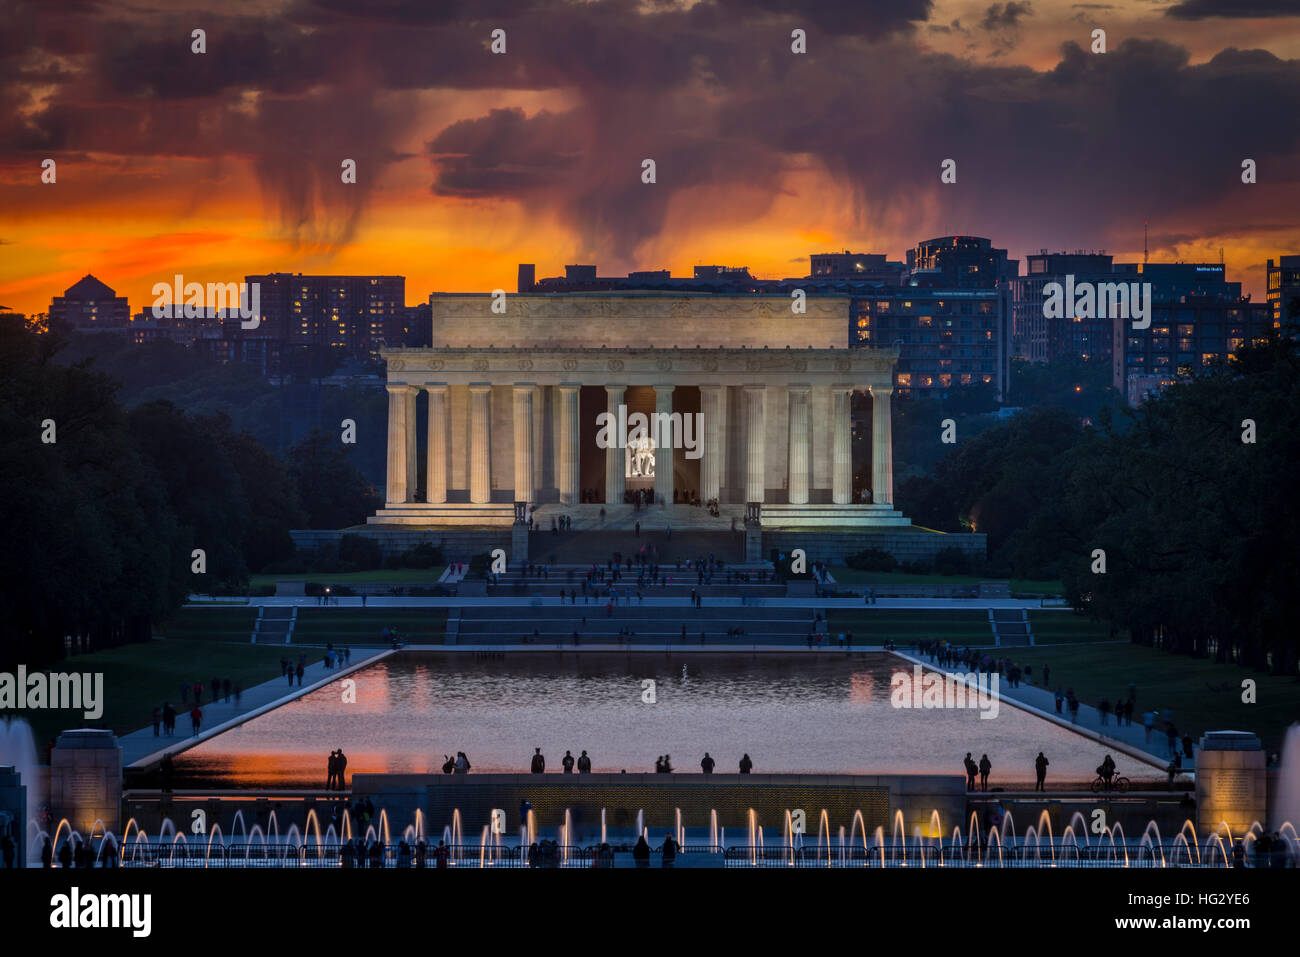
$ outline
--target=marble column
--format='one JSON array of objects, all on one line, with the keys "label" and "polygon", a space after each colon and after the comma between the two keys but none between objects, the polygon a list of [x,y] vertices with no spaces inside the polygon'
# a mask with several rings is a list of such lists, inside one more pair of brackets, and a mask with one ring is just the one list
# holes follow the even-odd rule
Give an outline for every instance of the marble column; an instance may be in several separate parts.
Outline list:
[{"label": "marble column", "polygon": [[533,500],[540,501],[547,487],[545,481],[547,472],[545,435],[547,420],[546,412],[547,408],[546,398],[547,390],[540,386],[533,386],[532,422],[533,442],[532,460],[533,466],[533,478],[532,482]]},{"label": "marble column", "polygon": [[470,499],[473,504],[489,504],[491,497],[491,385],[486,383],[469,384],[470,403]]},{"label": "marble column", "polygon": [[655,385],[656,416],[658,427],[652,431],[656,448],[654,452],[655,469],[654,488],[657,503],[672,504],[674,500],[674,451],[679,437],[675,434],[671,419],[674,385]]},{"label": "marble column", "polygon": [[766,454],[765,387],[761,385],[745,385],[743,391],[745,398],[746,428],[745,442],[746,452],[746,471],[745,498],[747,502],[764,502],[766,479],[765,471]]},{"label": "marble column", "polygon": [[722,457],[721,459],[722,439],[721,430],[722,426],[721,409],[724,399],[723,387],[716,385],[700,385],[703,434],[698,438],[702,443],[703,457],[700,464],[701,476],[701,497],[704,502],[720,497]]},{"label": "marble column", "polygon": [[535,387],[532,383],[514,385],[513,429],[514,449],[514,499],[518,502],[532,502],[534,498],[533,482],[534,478],[533,465],[534,440],[533,431],[535,426],[533,414]]},{"label": "marble column", "polygon": [[559,460],[557,470],[557,481],[560,503],[566,505],[578,504],[580,475],[580,446],[579,441],[580,419],[580,386],[575,384],[563,384],[558,387],[561,399]]},{"label": "marble column", "polygon": [[428,416],[426,466],[426,502],[430,504],[441,504],[447,501],[448,435],[449,388],[446,384],[425,385],[428,398]]},{"label": "marble column", "polygon": [[390,506],[405,503],[408,499],[408,432],[407,421],[408,409],[407,394],[414,388],[404,384],[388,384],[389,406],[387,448],[388,452],[386,492],[386,503]]},{"label": "marble column", "polygon": [[789,397],[788,482],[790,504],[807,504],[809,500],[809,409],[810,387],[802,385],[791,385],[788,390]]},{"label": "marble column", "polygon": [[891,399],[893,383],[871,386],[873,411],[872,424],[872,486],[873,502],[879,504],[893,504]]},{"label": "marble column", "polygon": [[606,505],[620,505],[624,504],[626,456],[626,449],[622,447],[627,437],[618,435],[619,407],[624,404],[625,386],[619,385],[606,385],[607,399],[607,411],[612,415],[615,424],[609,428],[610,440],[606,449]]},{"label": "marble column", "polygon": [[832,387],[833,410],[832,415],[832,500],[834,504],[852,504],[852,447],[851,424],[851,390],[846,387]]},{"label": "marble column", "polygon": [[406,496],[408,501],[415,502],[419,481],[418,443],[417,428],[418,423],[417,410],[417,399],[420,389],[416,386],[410,386],[405,397],[405,424],[407,432],[407,448],[406,452],[407,474]]}]

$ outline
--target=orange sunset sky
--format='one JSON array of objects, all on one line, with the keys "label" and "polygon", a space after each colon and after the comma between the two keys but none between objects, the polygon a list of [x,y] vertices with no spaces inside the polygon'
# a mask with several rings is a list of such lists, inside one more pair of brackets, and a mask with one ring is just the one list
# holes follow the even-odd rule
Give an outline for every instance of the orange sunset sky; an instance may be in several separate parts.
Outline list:
[{"label": "orange sunset sky", "polygon": [[[696,263],[747,265],[762,278],[805,275],[808,253],[845,248],[899,258],[919,239],[958,232],[986,236],[1018,258],[1041,249],[1104,249],[1125,260],[1141,259],[1144,219],[1150,219],[1152,260],[1227,258],[1230,277],[1262,297],[1264,260],[1300,248],[1300,0],[1123,0],[1111,3],[862,0],[840,4],[799,0],[480,0],[97,3],[0,1],[0,306],[32,314],[89,271],[144,309],[155,281],[223,282],[266,271],[405,274],[408,304],[436,290],[514,289],[516,263],[534,262],[545,277],[574,262],[599,263],[603,275],[661,267],[686,275]],[[939,184],[943,159],[958,161],[958,183]],[[342,159],[358,161],[357,185],[340,182]],[[1258,163],[1258,183],[1241,183],[1242,159]],[[641,161],[656,160],[658,183],[641,183]],[[807,31],[807,54],[790,52],[793,29]],[[506,54],[489,52],[493,29],[506,30]],[[57,183],[41,183],[43,159],[57,161]],[[191,53],[193,29],[206,30],[207,53]],[[1107,31],[1107,53],[1091,52],[1094,28]]]}]

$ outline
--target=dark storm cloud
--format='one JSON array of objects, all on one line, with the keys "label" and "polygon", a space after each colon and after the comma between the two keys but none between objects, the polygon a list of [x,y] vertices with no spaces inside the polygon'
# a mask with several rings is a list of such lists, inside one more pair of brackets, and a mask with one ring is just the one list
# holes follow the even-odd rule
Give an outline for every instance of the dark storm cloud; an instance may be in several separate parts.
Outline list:
[{"label": "dark storm cloud", "polygon": [[[1185,49],[1160,41],[1131,39],[1102,57],[1067,43],[1056,66],[1047,71],[926,52],[913,41],[914,26],[930,14],[929,0],[831,4],[800,0],[705,0],[692,6],[622,0],[522,0],[346,4],[341,0],[299,0],[272,18],[234,11],[202,15],[209,51],[204,58],[188,53],[194,15],[125,16],[122,7],[85,3],[69,18],[23,3],[20,43],[0,32],[0,159],[10,164],[53,154],[238,158],[255,170],[284,231],[306,242],[346,242],[373,188],[418,120],[416,90],[476,90],[493,105],[432,135],[424,151],[433,195],[516,202],[571,227],[585,253],[632,261],[639,245],[660,235],[672,200],[682,197],[691,215],[742,225],[764,215],[792,165],[820,164],[841,183],[864,226],[883,216],[912,217],[938,189],[948,221],[995,235],[1035,229],[1099,238],[1131,218],[1192,216],[1240,189],[1240,160],[1249,155],[1265,170],[1295,169],[1300,126],[1277,121],[1300,111],[1300,64],[1262,51],[1225,50],[1209,61],[1191,66]],[[981,28],[1012,37],[1033,13],[1028,2],[987,6]],[[563,108],[525,112],[513,91],[553,91]],[[939,163],[947,157],[958,161],[958,185],[939,187]],[[809,54],[791,54],[789,31],[799,25],[809,30]],[[358,185],[339,188],[339,162],[358,160]],[[490,31],[507,30],[509,54],[495,57],[487,49]],[[641,162],[657,163],[657,184],[641,183]],[[927,29],[969,32],[957,22]]]},{"label": "dark storm cloud", "polygon": [[[716,0],[717,7],[736,18],[757,14],[781,16],[790,21],[792,27],[809,25],[833,35],[851,35],[872,38],[879,38],[912,29],[913,25],[928,20],[933,6],[932,0],[857,0],[853,2],[826,2],[822,0]],[[706,9],[710,4],[701,4],[698,9]]]},{"label": "dark storm cloud", "polygon": [[1258,18],[1300,16],[1300,3],[1295,0],[1181,0],[1177,4],[1167,9],[1164,15],[1178,19],[1193,20],[1218,17],[1227,18]]},{"label": "dark storm cloud", "polygon": [[980,23],[980,27],[987,31],[993,31],[1016,28],[1022,18],[1032,13],[1032,5],[1028,2],[1019,2],[1011,0],[1012,2],[991,4],[986,10],[985,14]]}]

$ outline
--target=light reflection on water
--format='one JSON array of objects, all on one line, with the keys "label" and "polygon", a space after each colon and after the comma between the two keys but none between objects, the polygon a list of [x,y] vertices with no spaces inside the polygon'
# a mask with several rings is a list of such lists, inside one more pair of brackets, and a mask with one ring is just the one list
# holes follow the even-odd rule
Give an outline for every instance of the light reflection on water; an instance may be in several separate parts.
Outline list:
[{"label": "light reflection on water", "polygon": [[[596,772],[651,772],[657,755],[671,754],[675,771],[696,772],[706,749],[716,759],[718,772],[733,772],[742,753],[749,752],[756,773],[961,773],[964,752],[988,753],[993,764],[992,785],[1033,782],[1033,760],[1040,749],[1051,759],[1049,781],[1089,781],[1103,753],[1097,744],[1003,703],[996,720],[981,720],[975,710],[904,710],[889,705],[890,675],[911,666],[888,654],[795,656],[655,655],[527,653],[493,661],[446,653],[401,653],[355,673],[356,703],[344,703],[339,681],[186,751],[175,761],[179,783],[242,787],[324,787],[328,752],[341,747],[349,759],[346,772],[437,773],[445,757],[465,750],[476,772],[525,772],[534,747],[541,746],[550,770],[559,771],[563,752],[588,750]],[[1152,776],[1152,771],[1119,754],[1121,774]],[[655,681],[655,703],[642,702],[646,679]]]}]

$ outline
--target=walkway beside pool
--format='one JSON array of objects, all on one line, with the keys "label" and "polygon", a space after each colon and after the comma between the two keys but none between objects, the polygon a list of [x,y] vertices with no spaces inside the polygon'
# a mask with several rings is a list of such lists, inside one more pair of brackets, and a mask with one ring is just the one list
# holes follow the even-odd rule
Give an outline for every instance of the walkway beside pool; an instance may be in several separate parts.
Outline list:
[{"label": "walkway beside pool", "polygon": [[173,701],[177,709],[175,736],[154,735],[152,726],[118,737],[118,743],[123,751],[123,767],[143,767],[158,761],[166,754],[174,755],[244,722],[302,696],[394,653],[391,649],[370,647],[351,648],[351,662],[341,667],[326,669],[318,647],[285,645],[285,656],[296,666],[299,654],[307,653],[307,659],[301,688],[296,681],[292,685],[282,676],[243,691],[237,705],[232,695],[231,701],[206,699],[200,706],[203,715],[201,732],[197,735],[189,733],[191,726],[189,711],[193,706],[192,699],[187,706]]}]

